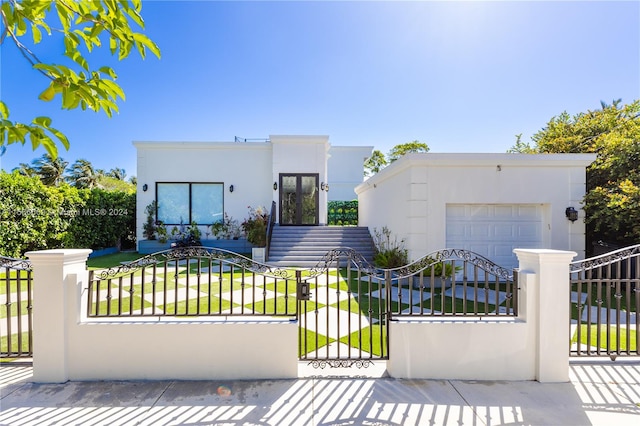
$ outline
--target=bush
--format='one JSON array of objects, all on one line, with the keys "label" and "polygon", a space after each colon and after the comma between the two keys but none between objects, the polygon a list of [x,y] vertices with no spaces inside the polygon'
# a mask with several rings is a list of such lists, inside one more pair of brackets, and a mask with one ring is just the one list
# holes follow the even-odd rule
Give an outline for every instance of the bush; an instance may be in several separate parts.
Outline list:
[{"label": "bush", "polygon": [[375,253],[373,259],[374,265],[380,268],[390,269],[402,266],[408,264],[408,252],[404,247],[404,240],[398,241],[395,236],[392,240],[390,230],[385,226],[380,231],[374,228],[374,235]]},{"label": "bush", "polygon": [[5,256],[22,257],[26,251],[66,247],[95,249],[113,246],[133,246],[135,239],[135,193],[97,189],[89,190],[79,190],[66,184],[56,187],[44,185],[38,177],[29,177],[14,173],[10,174],[2,172],[0,178],[0,254]]},{"label": "bush", "polygon": [[106,191],[98,188],[89,190],[85,189],[79,191],[80,195],[84,202],[79,214],[72,218],[68,232],[64,242],[66,247],[78,247],[95,249],[109,247],[133,247],[135,243],[135,224],[136,194],[119,191]]},{"label": "bush", "polygon": [[38,177],[29,177],[14,173],[10,174],[2,172],[0,176],[0,239],[0,255],[21,258],[26,251],[56,248],[62,247],[68,231],[72,217],[76,215],[83,202],[76,189],[67,185],[56,187],[45,186]]},{"label": "bush", "polygon": [[358,203],[357,199],[352,201],[329,201],[327,205],[328,211],[328,225],[343,225],[358,226]]}]

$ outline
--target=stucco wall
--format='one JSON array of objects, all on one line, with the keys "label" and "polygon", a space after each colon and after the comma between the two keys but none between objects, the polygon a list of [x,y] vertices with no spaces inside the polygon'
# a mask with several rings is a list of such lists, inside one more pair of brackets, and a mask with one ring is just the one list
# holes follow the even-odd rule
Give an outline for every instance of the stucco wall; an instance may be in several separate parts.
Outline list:
[{"label": "stucco wall", "polygon": [[328,168],[328,175],[330,187],[328,194],[328,201],[344,201],[355,200],[357,197],[353,188],[363,182],[364,176],[364,163],[371,155],[373,148],[372,146],[332,146],[329,151]]},{"label": "stucco wall", "polygon": [[[145,209],[156,197],[156,182],[217,182],[224,183],[224,209],[232,218],[241,222],[248,214],[247,205],[270,207],[273,196],[271,173],[271,145],[266,143],[225,143],[215,142],[211,143],[183,142],[133,142],[138,151],[137,168],[137,240],[143,240],[142,226],[146,217]],[[234,185],[234,192],[229,191],[229,185]],[[146,183],[148,187],[147,192],[142,189]]]},{"label": "stucco wall", "polygon": [[[359,223],[372,229],[387,226],[398,239],[404,239],[411,259],[416,259],[428,253],[446,247],[446,208],[448,204],[541,204],[543,209],[543,248],[577,251],[579,258],[584,258],[584,213],[581,209],[581,203],[586,187],[586,168],[596,157],[591,154],[546,154],[537,155],[503,154],[454,154],[417,153],[406,155],[355,188],[359,201]],[[565,216],[565,209],[571,205],[580,212],[580,219],[575,222],[569,222]]]}]

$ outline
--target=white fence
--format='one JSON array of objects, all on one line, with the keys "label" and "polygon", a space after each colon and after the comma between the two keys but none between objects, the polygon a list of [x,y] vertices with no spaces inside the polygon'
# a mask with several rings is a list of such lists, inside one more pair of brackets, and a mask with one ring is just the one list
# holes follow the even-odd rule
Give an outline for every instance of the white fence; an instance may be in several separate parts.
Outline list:
[{"label": "white fence", "polygon": [[[104,380],[171,379],[182,380],[292,378],[298,375],[298,323],[285,319],[234,318],[230,320],[203,317],[183,319],[154,318],[117,320],[112,318],[102,320],[86,317],[88,276],[86,259],[91,250],[50,250],[28,253],[34,272],[34,382],[64,382],[70,380]],[[482,317],[464,318],[424,318],[392,321],[390,325],[390,349],[387,369],[390,377],[478,380],[537,380],[543,382],[568,382],[569,300],[569,263],[576,253],[563,251],[518,249],[516,253],[520,263],[518,316],[511,318]]]}]

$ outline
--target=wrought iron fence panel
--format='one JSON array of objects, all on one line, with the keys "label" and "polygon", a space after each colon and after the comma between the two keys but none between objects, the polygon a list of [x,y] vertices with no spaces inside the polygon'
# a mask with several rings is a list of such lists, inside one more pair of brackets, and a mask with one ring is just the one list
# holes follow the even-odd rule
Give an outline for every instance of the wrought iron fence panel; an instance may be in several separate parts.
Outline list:
[{"label": "wrought iron fence panel", "polygon": [[3,308],[0,313],[0,358],[29,358],[33,356],[32,328],[33,322],[32,270],[30,261],[5,257],[0,257],[0,298]]},{"label": "wrought iron fence panel", "polygon": [[517,277],[513,272],[496,264],[488,259],[476,253],[460,249],[447,249],[433,252],[405,266],[379,271],[374,274],[377,279],[386,279],[390,292],[391,313],[395,317],[447,317],[470,316],[513,317],[518,315],[518,298]]},{"label": "wrought iron fence panel", "polygon": [[199,247],[183,247],[152,254],[114,268],[91,272],[89,282],[88,317],[207,316],[296,316],[296,280],[294,271],[270,266],[222,249]]},{"label": "wrought iron fence panel", "polygon": [[638,317],[638,308],[640,304],[640,245],[635,245],[591,258],[574,262],[570,266],[571,316],[571,346],[570,355],[575,356],[609,356],[613,361],[618,356],[640,356],[637,343],[640,338],[640,317]]},{"label": "wrought iron fence panel", "polygon": [[317,368],[355,366],[359,368],[371,366],[374,360],[389,359],[388,330],[390,315],[388,308],[388,293],[384,280],[377,280],[375,275],[381,272],[368,262],[361,254],[350,248],[339,248],[330,251],[321,259],[315,267],[307,271],[298,271],[299,289],[298,293],[299,307],[299,358]]}]

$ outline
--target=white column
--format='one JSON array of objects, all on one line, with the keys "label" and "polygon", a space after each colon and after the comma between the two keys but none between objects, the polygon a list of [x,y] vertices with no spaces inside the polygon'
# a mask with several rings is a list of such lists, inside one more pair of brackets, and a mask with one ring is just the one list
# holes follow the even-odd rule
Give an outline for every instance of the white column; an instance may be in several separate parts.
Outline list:
[{"label": "white column", "polygon": [[514,251],[518,258],[520,272],[529,272],[535,274],[534,306],[535,312],[533,316],[527,315],[527,320],[536,321],[536,379],[541,382],[569,382],[569,356],[570,334],[569,330],[570,310],[569,264],[577,252],[540,249],[515,249]]},{"label": "white column", "polygon": [[53,249],[55,250],[33,251],[25,253],[32,263],[33,275],[33,377],[34,382],[53,383],[60,383],[68,381],[67,360],[67,318],[77,321],[78,311],[68,294],[76,294],[78,283],[87,282],[88,274],[86,267],[86,261],[92,250],[86,249]]}]

